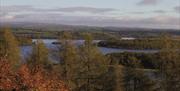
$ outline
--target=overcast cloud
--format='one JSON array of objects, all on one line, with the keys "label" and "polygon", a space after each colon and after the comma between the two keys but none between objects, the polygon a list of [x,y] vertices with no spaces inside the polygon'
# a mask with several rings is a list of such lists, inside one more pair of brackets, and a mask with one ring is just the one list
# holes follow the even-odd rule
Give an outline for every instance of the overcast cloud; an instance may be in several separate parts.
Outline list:
[{"label": "overcast cloud", "polygon": [[[117,26],[121,27],[125,26],[130,27],[145,27],[166,28],[175,28],[180,29],[180,20],[179,22],[180,16],[168,15],[169,11],[161,9],[157,9],[148,11],[138,11],[138,10],[130,12],[125,12],[121,14],[120,15],[121,10],[113,8],[101,8],[89,7],[79,6],[73,7],[53,8],[39,8],[28,5],[14,5],[10,6],[1,6],[0,11],[0,22],[29,22],[50,23],[63,24],[82,25],[103,26]],[[158,3],[163,0],[142,0],[137,4],[140,5],[154,5],[158,4]],[[171,9],[175,11],[173,12],[180,12],[180,6],[174,6],[175,7]],[[150,14],[149,15],[149,16],[146,15]],[[146,17],[143,16],[145,15]]]},{"label": "overcast cloud", "polygon": [[180,13],[180,6],[176,6],[175,8],[174,6],[174,10],[179,13]]},{"label": "overcast cloud", "polygon": [[60,8],[50,9],[36,8],[31,6],[27,6],[23,5],[25,6],[1,6],[0,11],[3,12],[79,12],[94,13],[104,13],[109,12],[116,11],[116,9],[110,8],[101,8],[87,7],[74,7]]},{"label": "overcast cloud", "polygon": [[161,0],[141,0],[141,1],[136,4],[139,5],[155,5],[159,3],[160,3]]}]

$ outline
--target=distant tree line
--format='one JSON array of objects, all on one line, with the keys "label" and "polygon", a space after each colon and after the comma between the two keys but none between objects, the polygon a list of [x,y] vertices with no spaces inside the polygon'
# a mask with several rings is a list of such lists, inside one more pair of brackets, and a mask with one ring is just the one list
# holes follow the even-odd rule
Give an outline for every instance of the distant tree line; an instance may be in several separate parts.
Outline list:
[{"label": "distant tree line", "polygon": [[[161,49],[164,44],[162,42],[164,39],[165,37],[166,39],[167,35],[162,35],[158,38],[145,38],[141,39],[129,40],[114,40],[102,41],[98,43],[98,46],[103,47],[118,48],[134,49]],[[180,48],[180,39],[176,39],[170,38],[171,42],[172,42]]]}]

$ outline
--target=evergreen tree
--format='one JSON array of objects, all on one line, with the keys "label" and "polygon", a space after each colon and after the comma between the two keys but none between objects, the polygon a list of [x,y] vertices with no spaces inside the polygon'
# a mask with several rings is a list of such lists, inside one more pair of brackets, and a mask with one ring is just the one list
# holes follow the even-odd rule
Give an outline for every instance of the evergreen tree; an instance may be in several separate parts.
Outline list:
[{"label": "evergreen tree", "polygon": [[59,41],[61,42],[61,44],[59,48],[60,60],[60,64],[61,72],[63,73],[61,73],[64,78],[64,79],[70,88],[71,90],[76,89],[77,86],[76,81],[77,76],[79,72],[79,66],[80,68],[79,64],[80,66],[79,62],[80,64],[79,56],[77,52],[77,48],[75,47],[73,43],[71,34],[67,32],[64,32]]},{"label": "evergreen tree", "polygon": [[81,85],[81,87],[82,85],[81,90],[86,91],[92,91],[101,90],[102,88],[102,84],[98,84],[98,79],[100,79],[99,77],[106,72],[107,72],[107,62],[106,57],[102,54],[100,52],[96,46],[96,45],[93,44],[93,40],[91,36],[88,34],[86,34],[85,37],[85,41],[84,45],[81,46],[80,51],[80,57],[81,63],[80,63],[81,65],[80,66],[81,68],[79,76],[80,76],[80,80],[82,81]]},{"label": "evergreen tree", "polygon": [[36,71],[40,68],[39,67],[47,68],[51,63],[49,60],[49,57],[48,50],[45,45],[41,40],[37,40],[33,46],[32,53],[28,62],[29,67],[33,70],[31,71]]},{"label": "evergreen tree", "polygon": [[117,85],[118,81],[117,83],[118,77],[116,73],[116,71],[117,71],[115,67],[109,67],[108,72],[104,73],[106,74],[101,74],[104,75],[100,78],[102,81],[103,86],[102,91],[119,91],[115,89],[119,88],[118,87],[118,83]]},{"label": "evergreen tree", "polygon": [[162,39],[162,49],[160,51],[158,61],[159,66],[158,67],[160,71],[161,77],[161,87],[162,91],[179,91],[180,89],[180,54],[178,50],[178,47],[173,42],[172,38],[170,36],[164,35],[163,34],[161,41]]},{"label": "evergreen tree", "polygon": [[123,80],[125,91],[136,91],[138,82],[137,74],[136,71],[137,73],[136,69],[139,65],[139,63],[135,57],[128,57],[129,61],[128,59],[129,62],[127,62],[132,64],[128,66],[130,67],[124,67],[123,72],[124,76],[123,78],[124,82]]},{"label": "evergreen tree", "polygon": [[156,90],[155,85],[156,85],[154,81],[152,79],[151,80],[149,76],[147,76],[147,72],[145,75],[144,69],[138,69],[136,68],[140,66],[140,63],[138,63],[136,58],[132,57],[133,58],[129,58],[132,60],[133,64],[133,66],[128,67],[124,67],[123,71],[124,75],[123,80],[124,78],[123,84],[124,82],[124,87],[125,91],[154,91]]},{"label": "evergreen tree", "polygon": [[20,57],[21,59],[20,54],[20,50],[18,46],[19,46],[17,41],[16,39],[9,29],[5,28],[7,29],[5,29],[2,31],[1,32],[0,47],[0,56],[3,57],[7,58],[8,59],[10,64],[15,67],[17,67],[20,63]]}]

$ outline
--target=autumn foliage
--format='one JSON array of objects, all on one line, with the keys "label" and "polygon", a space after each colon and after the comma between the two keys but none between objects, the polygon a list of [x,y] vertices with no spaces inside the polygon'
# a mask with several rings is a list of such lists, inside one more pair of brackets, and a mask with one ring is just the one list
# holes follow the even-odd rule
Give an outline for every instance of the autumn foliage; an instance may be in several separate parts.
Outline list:
[{"label": "autumn foliage", "polygon": [[2,59],[0,59],[0,90],[9,90],[16,89],[17,88],[16,79],[16,74],[11,71],[11,67],[10,66],[7,62],[6,60]]},{"label": "autumn foliage", "polygon": [[31,71],[26,64],[22,65],[17,71],[11,70],[11,68],[7,60],[1,58],[0,61],[0,90],[8,90],[25,91],[57,91],[68,91],[68,89],[64,83],[56,77],[54,76],[46,76],[43,70],[44,69],[39,69],[36,73],[32,73]]}]

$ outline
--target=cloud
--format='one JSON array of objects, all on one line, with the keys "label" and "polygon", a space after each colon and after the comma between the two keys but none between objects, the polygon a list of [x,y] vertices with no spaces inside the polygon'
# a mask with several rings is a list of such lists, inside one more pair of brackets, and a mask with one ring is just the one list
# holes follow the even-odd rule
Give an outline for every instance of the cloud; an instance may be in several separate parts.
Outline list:
[{"label": "cloud", "polygon": [[116,11],[116,9],[108,8],[100,8],[86,7],[71,7],[67,8],[62,8],[56,9],[56,11],[67,12],[84,12],[97,13],[102,13],[107,12]]},{"label": "cloud", "polygon": [[0,12],[0,20],[7,20],[14,19],[14,16],[9,14],[10,13],[4,12]]},{"label": "cloud", "polygon": [[2,19],[8,20],[11,20],[15,18],[13,15],[5,15],[7,16],[0,17],[0,21]]},{"label": "cloud", "polygon": [[[71,7],[63,8],[47,9],[37,8],[29,6],[7,6],[0,9],[0,10],[4,12],[0,12],[0,21],[7,22],[22,22],[51,23],[62,24],[81,25],[85,25],[100,26],[104,26],[129,27],[140,27],[159,28],[176,28],[180,29],[180,20],[179,22],[180,17],[170,16],[166,16],[161,13],[168,12],[163,10],[158,10],[147,12],[132,12],[135,13],[139,14],[156,13],[160,13],[157,15],[161,15],[162,16],[157,16],[145,17],[147,18],[133,16],[133,15],[129,13],[129,15],[113,15],[108,12],[116,11],[116,9],[106,8],[102,8],[82,7]],[[85,13],[89,13],[87,14],[81,14],[82,12]],[[78,12],[79,13],[74,13],[74,12]]]},{"label": "cloud", "polygon": [[0,10],[2,12],[18,13],[19,12],[59,12],[63,13],[64,11],[64,13],[71,12],[77,12],[92,13],[107,13],[109,12],[116,11],[116,9],[110,8],[102,8],[86,7],[73,7],[61,8],[45,9],[41,8],[37,8],[30,6],[25,6],[27,5],[21,6],[17,6],[18,5],[14,6],[2,6]]},{"label": "cloud", "polygon": [[179,13],[180,13],[180,6],[176,6],[175,8],[174,6],[174,10]]},{"label": "cloud", "polygon": [[180,22],[180,20],[179,22],[180,17],[166,16],[160,15],[162,16],[156,16],[144,18],[139,18],[131,16],[127,16],[111,17],[107,15],[92,15],[86,16],[80,15],[82,16],[76,15],[68,15],[53,13],[32,13],[34,14],[18,15],[13,16],[13,19],[9,19],[12,17],[8,17],[10,18],[5,20],[7,21],[16,22],[29,22],[44,23],[48,23],[63,24],[80,25],[98,26],[108,26],[125,27],[139,27],[156,28],[175,28],[180,29],[180,25],[179,27]]},{"label": "cloud", "polygon": [[139,5],[155,5],[159,3],[161,1],[159,0],[141,0],[141,1],[136,4]]},{"label": "cloud", "polygon": [[8,13],[4,12],[0,12],[0,17],[6,16]]},{"label": "cloud", "polygon": [[168,11],[160,10],[155,10],[152,12],[162,14],[167,12]]},{"label": "cloud", "polygon": [[3,12],[11,12],[9,13],[17,12],[30,11],[37,10],[31,6],[21,5],[15,5],[13,6],[1,6],[0,11]]},{"label": "cloud", "polygon": [[147,12],[143,12],[137,11],[135,12],[131,12],[129,13],[136,14],[145,14]]},{"label": "cloud", "polygon": [[130,12],[128,13],[141,15],[144,14],[148,14],[152,13],[159,14],[163,14],[168,12],[170,11],[160,10],[155,10],[151,11],[148,12],[146,11],[147,12],[143,11],[141,11],[137,12],[139,11],[134,12]]}]

